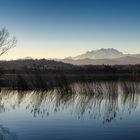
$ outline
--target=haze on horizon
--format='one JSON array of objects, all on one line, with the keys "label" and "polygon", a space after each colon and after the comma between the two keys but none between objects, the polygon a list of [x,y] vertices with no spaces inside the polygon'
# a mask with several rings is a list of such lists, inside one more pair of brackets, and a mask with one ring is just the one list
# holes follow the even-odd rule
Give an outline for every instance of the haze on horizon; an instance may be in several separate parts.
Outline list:
[{"label": "haze on horizon", "polygon": [[140,0],[115,0],[117,1],[109,0],[35,0],[0,0],[0,18],[1,16],[0,28],[5,27],[8,29],[11,34],[16,36],[18,41],[17,46],[1,57],[1,59],[12,59],[23,58],[27,56],[34,58],[62,58],[70,56],[75,56],[81,54],[85,52],[102,48],[113,48],[118,50],[124,53],[140,53],[140,17],[139,19],[140,11]]}]

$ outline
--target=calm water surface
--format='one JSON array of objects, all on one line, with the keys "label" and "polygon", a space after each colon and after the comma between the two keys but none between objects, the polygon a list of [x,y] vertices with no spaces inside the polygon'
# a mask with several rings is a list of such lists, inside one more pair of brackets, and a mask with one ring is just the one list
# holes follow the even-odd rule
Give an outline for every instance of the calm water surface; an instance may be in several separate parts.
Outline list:
[{"label": "calm water surface", "polygon": [[89,84],[81,83],[76,83],[72,85],[66,90],[64,87],[56,90],[43,92],[39,91],[30,91],[26,92],[16,91],[2,90],[0,94],[0,139],[13,140],[13,139],[24,140],[78,140],[87,140],[91,139],[100,140],[140,140],[140,104],[139,100],[140,96],[140,84],[136,82],[124,82],[120,83],[114,82],[101,82],[99,83],[87,83]]}]

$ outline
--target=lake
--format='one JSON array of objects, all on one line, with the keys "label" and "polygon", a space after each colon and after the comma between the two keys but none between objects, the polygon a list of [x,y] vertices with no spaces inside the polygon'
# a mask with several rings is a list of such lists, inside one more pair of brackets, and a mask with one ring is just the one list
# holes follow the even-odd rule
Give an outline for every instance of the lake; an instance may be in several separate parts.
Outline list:
[{"label": "lake", "polygon": [[131,139],[139,140],[140,138],[140,82],[136,81],[101,81],[97,82],[76,82],[66,87],[61,86],[61,87],[51,90],[44,91],[38,90],[30,90],[26,91],[18,90],[10,90],[3,88],[0,93],[0,139],[5,140],[14,140],[12,139],[21,140],[76,140],[118,140],[133,140]]}]

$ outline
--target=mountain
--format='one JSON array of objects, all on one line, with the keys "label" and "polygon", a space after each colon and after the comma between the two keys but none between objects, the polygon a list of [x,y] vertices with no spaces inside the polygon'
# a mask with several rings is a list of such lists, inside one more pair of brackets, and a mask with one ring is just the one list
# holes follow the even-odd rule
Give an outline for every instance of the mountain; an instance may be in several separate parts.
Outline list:
[{"label": "mountain", "polygon": [[119,58],[124,56],[125,55],[121,52],[115,49],[111,48],[106,49],[102,48],[102,49],[95,50],[86,52],[86,53],[73,57],[71,58],[75,60],[82,59],[88,59],[86,58],[91,59],[106,59]]},{"label": "mountain", "polygon": [[129,56],[134,56],[135,57],[140,58],[140,54],[134,54]]},{"label": "mountain", "polygon": [[22,59],[10,61],[0,61],[0,68],[3,67],[6,69],[14,69],[15,67],[18,69],[22,69],[20,68],[25,67],[29,68],[35,66],[33,65],[37,65],[42,67],[46,67],[49,69],[53,69],[68,68],[75,67],[72,65],[119,65],[140,64],[140,54],[125,54],[115,49],[111,48],[106,49],[102,48],[97,50],[89,51],[80,55],[74,57],[70,57],[72,56],[63,59],[59,59],[49,60],[41,59],[39,60],[28,57]]},{"label": "mountain", "polygon": [[107,65],[121,65],[136,64],[140,64],[140,54],[125,54],[117,50],[112,48],[109,48],[105,49],[103,48],[101,49],[89,51],[80,55],[74,57],[70,57],[60,60],[61,61],[65,63],[69,63],[75,65],[104,65],[102,64]]},{"label": "mountain", "polygon": [[133,64],[131,65],[136,64],[140,64],[140,57],[138,58],[139,57],[129,56],[123,56],[123,57],[111,59],[90,59],[88,58],[75,60],[73,59],[66,59],[60,60],[65,63],[69,63],[75,65],[126,65]]}]

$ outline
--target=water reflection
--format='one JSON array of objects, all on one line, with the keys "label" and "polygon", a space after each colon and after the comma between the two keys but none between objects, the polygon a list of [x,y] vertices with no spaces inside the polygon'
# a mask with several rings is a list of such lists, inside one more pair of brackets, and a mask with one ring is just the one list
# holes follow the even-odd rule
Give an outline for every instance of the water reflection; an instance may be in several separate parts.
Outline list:
[{"label": "water reflection", "polygon": [[132,111],[135,110],[138,105],[139,101],[140,89],[140,83],[138,82],[132,82],[128,81],[130,82],[122,82],[121,85],[121,89],[123,92],[124,93],[121,97],[121,102],[123,105],[123,109],[127,109],[129,112],[130,115]]},{"label": "water reflection", "polygon": [[16,134],[11,132],[8,128],[6,128],[2,125],[0,125],[0,140],[17,140],[17,138]]},{"label": "water reflection", "polygon": [[110,81],[109,82],[105,82],[75,83],[71,85],[63,86],[59,88],[52,90],[44,92],[38,91],[30,91],[26,92],[22,91],[13,91],[5,90],[3,89],[0,94],[0,113],[4,113],[4,112],[12,110],[16,110],[17,108],[24,107],[24,109],[28,110],[33,116],[34,117],[46,117],[50,115],[55,115],[58,113],[66,113],[75,117],[78,119],[90,117],[88,118],[93,119],[99,119],[105,123],[109,123],[116,119],[120,119],[122,118],[122,114],[123,112],[127,112],[130,114],[135,110],[139,103],[140,83],[131,81],[120,82],[116,82]]}]

